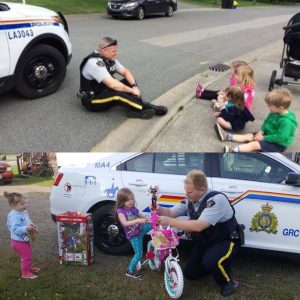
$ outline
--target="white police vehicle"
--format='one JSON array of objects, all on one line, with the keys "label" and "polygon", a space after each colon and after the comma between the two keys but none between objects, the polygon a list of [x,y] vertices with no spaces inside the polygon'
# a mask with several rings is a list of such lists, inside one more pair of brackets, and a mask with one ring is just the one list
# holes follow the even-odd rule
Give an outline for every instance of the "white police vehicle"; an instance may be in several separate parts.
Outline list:
[{"label": "white police vehicle", "polygon": [[0,93],[6,92],[10,90],[14,87],[22,96],[29,98],[38,98],[52,93],[56,91],[64,80],[66,72],[66,67],[70,60],[72,55],[72,49],[68,33],[68,25],[63,15],[47,9],[35,6],[16,3],[10,3],[0,2],[0,43],[1,47],[0,64]]},{"label": "white police vehicle", "polygon": [[55,179],[51,194],[51,213],[53,218],[58,214],[69,210],[93,213],[96,246],[107,253],[113,254],[126,253],[130,248],[122,229],[115,221],[113,213],[117,191],[123,187],[129,187],[134,192],[138,208],[145,214],[149,213],[150,197],[146,194],[150,185],[156,184],[161,188],[157,203],[162,206],[169,207],[177,204],[185,198],[183,181],[187,173],[194,168],[204,171],[207,176],[209,187],[222,192],[227,195],[235,209],[238,222],[245,225],[245,247],[287,252],[300,254],[300,166],[279,153],[126,153],[116,153],[81,168],[69,167],[62,167]]}]

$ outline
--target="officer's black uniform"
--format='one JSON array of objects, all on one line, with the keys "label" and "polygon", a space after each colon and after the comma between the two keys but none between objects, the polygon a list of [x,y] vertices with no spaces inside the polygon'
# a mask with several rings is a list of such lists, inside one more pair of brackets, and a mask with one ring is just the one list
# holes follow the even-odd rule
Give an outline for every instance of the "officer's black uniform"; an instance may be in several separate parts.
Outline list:
[{"label": "officer's black uniform", "polygon": [[[115,71],[115,61],[107,59],[96,52],[91,53],[91,54],[84,58],[80,66],[80,91],[82,104],[89,110],[95,111],[99,111],[106,110],[117,104],[121,104],[130,107],[132,110],[141,111],[144,109],[153,109],[156,115],[163,115],[167,113],[167,108],[162,106],[156,106],[146,102],[143,102],[142,99],[132,94],[118,91],[108,88],[105,84],[97,82],[95,79],[89,80],[84,77],[82,72],[85,65],[90,58],[101,58],[102,61],[99,61],[99,63],[104,63],[107,70],[113,78]],[[133,87],[124,79],[120,81],[125,85]]]},{"label": "officer's black uniform", "polygon": [[[109,88],[103,83],[99,83],[95,80],[88,80],[83,76],[82,71],[85,65],[90,58],[101,58],[103,61],[107,70],[113,78],[115,71],[114,66],[115,62],[107,59],[102,56],[96,52],[91,53],[91,54],[84,58],[80,66],[80,90],[81,94],[89,94],[91,97],[83,97],[82,103],[87,109],[95,111],[99,111],[108,109],[114,105],[120,103],[130,107],[137,110],[142,110],[144,107],[143,101],[134,95],[128,93],[116,91]],[[131,86],[124,78],[121,82],[126,85]]]},{"label": "officer's black uniform", "polygon": [[[190,233],[194,243],[194,247],[189,257],[184,273],[185,277],[192,280],[212,274],[217,283],[222,286],[221,294],[226,297],[233,292],[235,287],[231,275],[231,265],[240,247],[240,236],[238,232],[240,228],[236,220],[235,215],[234,208],[231,206],[233,210],[233,217],[227,221],[222,223],[218,223],[214,226],[210,226],[201,232],[195,233]],[[214,191],[209,193],[208,193],[201,203],[201,204],[196,212],[190,202],[188,205],[188,216],[194,220],[198,219],[203,211],[207,206],[207,200],[219,193]]]}]

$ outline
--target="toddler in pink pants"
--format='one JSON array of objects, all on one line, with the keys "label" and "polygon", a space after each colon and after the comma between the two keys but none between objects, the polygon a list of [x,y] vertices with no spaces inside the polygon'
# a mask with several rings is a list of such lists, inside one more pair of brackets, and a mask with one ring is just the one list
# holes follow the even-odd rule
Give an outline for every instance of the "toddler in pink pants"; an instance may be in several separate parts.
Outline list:
[{"label": "toddler in pink pants", "polygon": [[29,217],[27,210],[27,201],[26,197],[21,194],[17,193],[12,193],[4,192],[4,195],[12,209],[8,214],[7,219],[7,225],[9,230],[11,234],[11,247],[17,252],[21,259],[21,268],[22,278],[29,279],[34,279],[38,277],[34,273],[38,273],[40,269],[32,266],[32,253],[30,243],[31,240],[33,240],[36,233],[36,226],[32,222]]}]

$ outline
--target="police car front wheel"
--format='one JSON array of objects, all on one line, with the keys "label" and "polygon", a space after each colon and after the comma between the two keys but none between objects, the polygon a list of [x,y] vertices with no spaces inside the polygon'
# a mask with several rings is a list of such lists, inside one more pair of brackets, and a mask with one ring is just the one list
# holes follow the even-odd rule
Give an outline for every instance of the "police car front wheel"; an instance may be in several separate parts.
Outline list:
[{"label": "police car front wheel", "polygon": [[66,60],[60,51],[53,47],[45,44],[40,44],[33,48],[21,57],[16,69],[15,76],[16,84],[15,84],[17,92],[23,96],[32,99],[45,96],[54,92],[61,86],[66,74]]},{"label": "police car front wheel", "polygon": [[98,249],[103,251],[108,254],[128,254],[131,250],[131,246],[129,242],[126,238],[124,231],[120,224],[116,220],[114,214],[114,204],[107,204],[103,206],[96,209],[93,214],[93,218],[95,235],[95,244]]}]

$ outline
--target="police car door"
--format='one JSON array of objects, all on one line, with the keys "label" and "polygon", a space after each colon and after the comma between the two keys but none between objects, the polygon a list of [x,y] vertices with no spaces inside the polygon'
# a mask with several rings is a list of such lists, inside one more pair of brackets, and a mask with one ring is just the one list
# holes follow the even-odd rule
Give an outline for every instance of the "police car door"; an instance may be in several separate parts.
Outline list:
[{"label": "police car door", "polygon": [[[214,154],[216,156],[214,161],[218,164],[219,170],[215,169],[212,180],[214,189],[225,193],[229,198],[235,209],[238,222],[246,225],[245,234],[245,246],[257,248],[300,253],[299,233],[300,225],[299,217],[300,209],[300,187],[285,185],[284,180],[287,173],[293,171],[288,167],[275,159],[266,155],[258,153],[250,153],[244,154],[234,153]],[[294,236],[289,238],[287,229],[291,229],[290,233],[294,231]]]},{"label": "police car door", "polygon": [[181,202],[185,198],[184,185],[183,183],[185,176],[190,170],[195,169],[203,170],[204,166],[204,153],[143,153],[127,161],[124,165],[122,175],[123,185],[129,187],[134,192],[136,199],[138,208],[144,213],[150,213],[149,206],[151,202],[151,195],[147,195],[150,185],[158,185],[159,187],[158,204],[165,207],[171,207]]},{"label": "police car door", "polygon": [[[6,32],[6,21],[8,12],[7,9],[7,5],[0,3],[0,43],[1,47],[0,64],[0,80],[4,77],[8,76],[9,72],[10,62],[9,48],[8,47]],[[0,90],[1,88],[1,81],[0,83]]]}]

